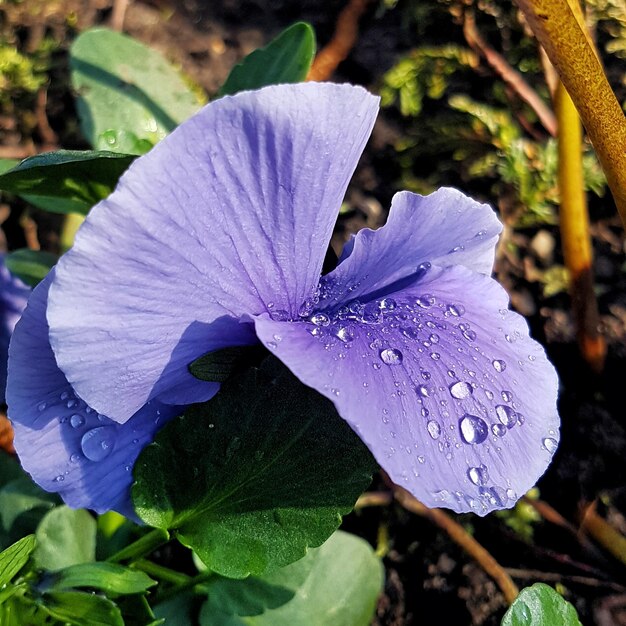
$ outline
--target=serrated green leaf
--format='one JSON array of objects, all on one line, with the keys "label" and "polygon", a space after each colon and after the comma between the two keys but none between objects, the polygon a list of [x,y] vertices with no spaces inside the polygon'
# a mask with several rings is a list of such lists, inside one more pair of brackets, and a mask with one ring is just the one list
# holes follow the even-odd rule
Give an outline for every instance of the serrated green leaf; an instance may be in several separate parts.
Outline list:
[{"label": "serrated green leaf", "polygon": [[36,535],[38,544],[34,554],[35,561],[40,568],[54,571],[82,563],[95,561],[96,523],[93,517],[85,510],[75,510],[65,506],[60,506],[52,510],[45,515],[37,528]]},{"label": "serrated green leaf", "polygon": [[9,531],[14,522],[21,514],[34,509],[51,509],[58,501],[58,497],[42,490],[28,478],[23,476],[6,484],[0,491],[0,519],[5,530]]},{"label": "serrated green leaf", "polygon": [[[219,605],[219,598],[211,595],[203,606],[200,617],[201,626],[206,626],[221,623],[237,626],[332,626],[367,626],[371,622],[377,599],[383,584],[383,568],[380,560],[364,540],[344,532],[339,531],[319,548],[310,550],[303,559],[265,576],[262,580],[273,589],[280,588],[291,591],[294,595],[290,601],[273,608],[268,605],[262,614],[250,615],[250,606],[244,603],[232,603]],[[230,581],[231,586],[238,584],[243,587],[252,583],[255,579],[246,579],[242,581]]]},{"label": "serrated green leaf", "polygon": [[32,287],[37,286],[59,259],[55,254],[39,250],[31,250],[27,248],[23,248],[10,253],[6,258],[5,263],[10,272]]},{"label": "serrated green leaf", "polygon": [[28,535],[7,548],[0,555],[0,589],[11,581],[24,566],[27,562],[36,545],[36,540],[34,535]]},{"label": "serrated green leaf", "polygon": [[258,348],[249,346],[238,346],[218,350],[206,354],[193,361],[189,366],[190,373],[195,377],[201,380],[212,382],[224,382],[230,378],[234,372],[249,360],[259,354]]},{"label": "serrated green leaf", "polygon": [[58,591],[81,587],[86,587],[100,590],[108,594],[124,595],[144,593],[150,587],[157,583],[146,574],[121,565],[104,562],[96,562],[94,563],[82,563],[68,567],[48,575],[42,581],[40,586],[48,590]]},{"label": "serrated green leaf", "polygon": [[22,196],[36,206],[55,212],[62,213],[79,212],[85,215],[92,206],[112,192],[121,176],[136,156],[105,151],[74,151],[60,150],[27,158],[10,170],[0,174],[0,189]]},{"label": "serrated green leaf", "polygon": [[582,626],[578,618],[575,608],[551,587],[542,583],[536,583],[530,587],[523,589],[506,613],[502,621],[502,626]]},{"label": "serrated green leaf", "polygon": [[282,364],[272,357],[267,359],[260,368],[254,368],[224,384],[218,395],[210,402],[190,408],[185,415],[171,422],[157,435],[155,443],[144,449],[135,466],[134,504],[139,517],[154,527],[173,529],[180,541],[194,550],[211,570],[228,577],[241,578],[251,574],[258,575],[301,558],[308,547],[320,545],[329,537],[370,481],[375,463],[362,442],[336,413],[332,403],[298,381]]},{"label": "serrated green leaf", "polygon": [[44,601],[42,606],[52,616],[65,624],[71,624],[77,626],[86,626],[125,626],[120,610],[113,601],[94,594],[76,591],[47,592],[43,597]]},{"label": "serrated green leaf", "polygon": [[[70,51],[70,64],[72,85],[77,94],[77,109],[83,134],[93,147],[103,147],[118,152],[128,148],[127,138],[132,134],[138,141],[145,140],[154,145],[201,107],[198,99],[178,73],[161,55],[128,36],[108,29],[98,28],[83,32],[74,42]],[[121,142],[122,134],[112,143],[112,135],[105,135],[111,131],[118,133],[126,133],[126,139]],[[143,148],[137,144],[141,153]]]},{"label": "serrated green leaf", "polygon": [[315,34],[313,29],[308,23],[300,22],[288,28],[266,46],[251,53],[235,66],[219,91],[220,96],[231,95],[244,90],[258,89],[264,86],[283,83],[295,83],[305,80],[315,54]]}]

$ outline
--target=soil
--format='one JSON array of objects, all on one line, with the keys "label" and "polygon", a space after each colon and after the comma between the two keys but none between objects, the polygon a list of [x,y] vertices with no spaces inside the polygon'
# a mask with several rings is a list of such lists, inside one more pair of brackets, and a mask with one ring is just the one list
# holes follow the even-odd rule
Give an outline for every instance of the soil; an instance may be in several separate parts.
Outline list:
[{"label": "soil", "polygon": [[[511,295],[513,307],[526,316],[535,337],[546,346],[561,378],[562,443],[552,465],[539,484],[540,496],[578,529],[585,504],[595,502],[599,512],[618,531],[626,533],[626,490],[625,486],[626,430],[623,387],[626,371],[626,259],[624,233],[612,207],[592,207],[592,231],[595,256],[595,281],[608,355],[604,374],[594,375],[579,356],[567,293],[544,297],[536,272],[561,262],[558,228],[552,226],[507,230],[497,256],[496,275]],[[397,506],[365,509],[347,516],[343,527],[364,537],[385,552],[386,582],[374,625],[497,625],[507,606],[494,581],[438,528]],[[216,92],[235,62],[295,21],[306,20],[315,27],[320,48],[329,40],[344,1],[284,0],[134,0],[126,11],[123,30],[161,52],[212,95]],[[545,520],[534,525],[533,540],[524,540],[495,515],[483,519],[463,515],[459,519],[505,568],[509,568],[520,588],[540,580],[557,585],[576,607],[584,624],[603,626],[626,624],[626,565],[592,542]],[[28,0],[1,8],[2,30],[13,29],[22,48],[34,50],[45,35],[52,35],[62,46],[54,55],[46,102],[31,101],[29,109],[4,112],[0,120],[0,142],[5,156],[56,144],[68,148],[86,148],[78,132],[68,83],[65,51],[76,32],[94,24],[107,24],[111,17],[112,0]],[[352,209],[341,218],[334,241],[338,248],[349,232],[382,224],[395,187],[387,160],[401,128],[383,112],[348,194]],[[380,77],[413,42],[398,10],[382,11],[375,2],[362,19],[359,40],[346,61],[340,65],[334,80],[360,83],[374,90]],[[1,207],[9,250],[29,244],[58,252],[59,218],[30,210],[20,203]],[[513,255],[506,243],[514,243],[517,252]]]}]

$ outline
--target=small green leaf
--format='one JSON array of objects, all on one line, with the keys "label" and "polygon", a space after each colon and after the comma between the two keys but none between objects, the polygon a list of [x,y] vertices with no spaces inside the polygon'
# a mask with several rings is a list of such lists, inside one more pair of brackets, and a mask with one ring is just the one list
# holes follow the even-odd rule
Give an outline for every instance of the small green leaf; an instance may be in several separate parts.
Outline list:
[{"label": "small green leaf", "polygon": [[55,254],[39,250],[31,250],[27,248],[23,248],[10,253],[6,258],[5,263],[10,272],[19,278],[25,283],[33,287],[39,284],[59,259]]},{"label": "small green leaf", "polygon": [[502,626],[556,626],[582,626],[578,618],[575,608],[551,587],[542,583],[536,583],[530,587],[523,589],[506,613],[502,621]]},{"label": "small green leaf", "polygon": [[185,415],[168,424],[142,453],[135,466],[134,504],[140,519],[155,527],[172,529],[182,543],[192,548],[211,570],[228,577],[241,578],[251,574],[258,575],[301,558],[308,547],[320,545],[337,529],[343,515],[352,510],[355,500],[369,484],[375,464],[370,454],[361,441],[337,414],[331,402],[304,385],[274,358],[267,358],[262,365],[229,380],[213,400],[190,408]]},{"label": "small green leaf", "polygon": [[44,594],[44,602],[43,607],[50,615],[64,623],[68,623],[77,626],[116,626],[125,626],[120,610],[111,600],[94,594],[76,591],[63,591],[61,592],[52,592]]},{"label": "small green leaf", "polygon": [[7,548],[0,555],[0,589],[11,581],[24,566],[27,562],[36,545],[36,540],[34,535],[28,535]]},{"label": "small green leaf", "polygon": [[212,382],[224,382],[230,378],[234,372],[250,359],[259,354],[258,348],[249,346],[239,346],[222,349],[208,353],[194,360],[189,366],[190,373],[195,377],[201,380]]},{"label": "small green leaf", "polygon": [[81,563],[95,561],[96,523],[92,516],[85,510],[75,510],[65,506],[61,506],[54,509],[46,514],[37,528],[36,535],[38,544],[34,556],[35,561],[40,568],[50,570],[57,570]]},{"label": "small green leaf", "polygon": [[231,95],[241,91],[256,89],[269,85],[284,83],[295,83],[305,80],[315,54],[315,34],[313,29],[308,23],[300,22],[289,27],[262,49],[256,50],[247,56],[237,65],[233,69],[219,92],[220,96]]},{"label": "small green leaf", "polygon": [[34,509],[51,509],[58,501],[58,497],[42,490],[25,475],[10,482],[0,489],[0,519],[5,530],[10,530],[14,522],[21,514]]},{"label": "small green leaf", "polygon": [[60,150],[27,158],[12,169],[0,175],[0,189],[20,195],[36,206],[60,213],[79,212],[86,214],[92,206],[112,192],[122,174],[136,157],[131,155],[102,151],[74,151]]},{"label": "small green leaf", "polygon": [[[327,626],[366,626],[370,624],[383,583],[383,569],[382,564],[367,542],[350,534],[339,531],[319,548],[310,550],[303,559],[269,574],[262,579],[270,589],[281,589],[292,592],[292,599],[276,607],[267,606],[263,612],[253,615],[247,602],[234,603],[232,594],[228,604],[220,603],[222,597],[211,595],[215,587],[210,588],[208,599],[202,609],[200,618],[201,626],[207,626],[219,623],[246,626]],[[243,588],[257,583],[258,579],[249,578],[242,581],[230,581],[231,588],[237,584]],[[220,621],[214,618],[222,613],[225,617]],[[242,589],[238,597],[247,599]]]},{"label": "small green leaf", "polygon": [[49,575],[43,579],[42,584],[46,590],[60,591],[78,587],[86,587],[100,590],[108,594],[125,595],[143,593],[150,587],[157,583],[146,574],[117,564],[103,562],[83,563],[68,567]]},{"label": "small green leaf", "polygon": [[160,54],[126,35],[102,28],[85,31],[74,42],[70,51],[70,64],[72,85],[78,95],[77,108],[83,134],[93,147],[101,147],[118,152],[123,151],[132,142],[139,153],[145,151],[146,144],[137,143],[144,141],[155,144],[200,108],[198,99],[179,74]]}]

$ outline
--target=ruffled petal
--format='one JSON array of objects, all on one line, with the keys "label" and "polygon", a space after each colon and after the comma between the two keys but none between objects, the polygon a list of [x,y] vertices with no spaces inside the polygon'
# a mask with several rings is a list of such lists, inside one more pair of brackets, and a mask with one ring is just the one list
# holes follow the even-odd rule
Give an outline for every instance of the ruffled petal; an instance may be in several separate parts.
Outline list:
[{"label": "ruffled petal", "polygon": [[75,393],[56,363],[48,339],[48,327],[45,315],[48,290],[53,276],[49,276],[35,289],[22,318],[17,324],[11,341],[7,393],[8,408],[15,435],[14,445],[24,468],[43,489],[58,493],[68,505],[77,508],[89,508],[100,512],[115,510],[130,517],[135,517],[130,500],[130,487],[132,483],[132,469],[138,455],[165,423],[180,412],[180,408],[163,405],[155,401],[144,406],[124,425],[117,424],[86,405]]},{"label": "ruffled petal", "polygon": [[59,261],[48,308],[51,343],[59,365],[78,394],[99,411],[122,423],[153,397],[168,402],[207,400],[207,387],[189,377],[187,367],[198,355],[227,346],[244,345],[256,339],[249,325],[238,323],[241,315],[271,312],[274,317],[297,315],[302,304],[313,297],[336,215],[350,178],[373,125],[379,100],[356,86],[326,84],[279,85],[213,101],[130,167],[113,194],[93,209],[77,235],[74,247]]},{"label": "ruffled petal", "polygon": [[507,310],[508,299],[503,289],[492,279],[462,267],[429,270],[417,284],[380,299],[364,303],[356,301],[334,313],[318,313],[306,322],[276,322],[263,315],[255,321],[259,337],[302,381],[332,400],[343,418],[353,427],[391,478],[429,506],[446,506],[458,512],[472,511],[482,516],[494,509],[510,506],[542,476],[557,446],[559,422],[556,407],[557,377],[541,346],[529,337],[527,325],[521,316]]},{"label": "ruffled petal", "polygon": [[377,230],[363,229],[347,244],[337,268],[325,278],[332,286],[333,298],[325,301],[325,307],[332,307],[344,299],[367,298],[369,294],[397,289],[399,281],[413,281],[425,265],[445,267],[453,265],[460,265],[489,276],[493,267],[495,247],[502,227],[494,212],[488,205],[479,203],[452,188],[441,188],[427,197],[404,191],[394,196],[387,224]]}]

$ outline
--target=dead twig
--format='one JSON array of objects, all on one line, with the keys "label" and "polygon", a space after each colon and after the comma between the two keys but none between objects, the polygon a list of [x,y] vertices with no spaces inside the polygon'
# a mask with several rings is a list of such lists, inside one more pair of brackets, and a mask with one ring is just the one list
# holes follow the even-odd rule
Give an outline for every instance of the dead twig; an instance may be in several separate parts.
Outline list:
[{"label": "dead twig", "polygon": [[519,594],[519,589],[505,570],[486,549],[473,538],[465,529],[442,510],[427,507],[412,496],[405,490],[399,487],[395,487],[394,492],[395,499],[406,509],[431,521],[444,530],[450,537],[454,541],[479,563],[486,573],[490,575],[501,589],[507,603],[511,604]]},{"label": "dead twig", "polygon": [[527,580],[551,582],[561,582],[577,584],[585,586],[610,589],[619,593],[626,592],[626,587],[614,582],[590,577],[573,575],[568,575],[552,572],[544,572],[537,570],[532,570],[512,568],[506,568],[505,571],[512,577],[521,580]]},{"label": "dead twig", "polygon": [[317,81],[328,80],[341,62],[345,60],[357,41],[358,35],[358,24],[360,19],[365,12],[372,0],[351,0],[338,16],[335,31],[331,40],[316,56],[306,80]]},{"label": "dead twig", "polygon": [[584,511],[581,517],[581,529],[585,531],[597,542],[624,565],[626,565],[626,537],[618,531],[598,514],[596,510],[596,503],[592,502]]},{"label": "dead twig", "polygon": [[35,112],[37,123],[37,128],[43,141],[45,150],[55,150],[58,146],[58,136],[50,126],[46,111],[47,105],[47,89],[43,87],[39,89],[37,94]]},{"label": "dead twig", "polygon": [[468,44],[474,51],[485,59],[489,65],[500,77],[518,96],[522,100],[531,107],[546,130],[552,137],[557,135],[557,122],[554,114],[530,85],[524,79],[520,73],[510,66],[504,57],[490,46],[478,31],[473,12],[469,10],[464,13],[463,28],[463,33]]},{"label": "dead twig", "polygon": [[113,30],[120,32],[123,30],[123,26],[126,13],[129,4],[129,0],[115,0],[113,6],[110,22],[110,25]]}]

